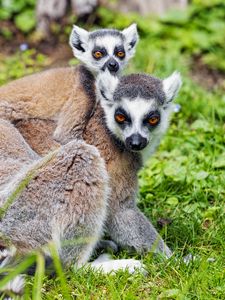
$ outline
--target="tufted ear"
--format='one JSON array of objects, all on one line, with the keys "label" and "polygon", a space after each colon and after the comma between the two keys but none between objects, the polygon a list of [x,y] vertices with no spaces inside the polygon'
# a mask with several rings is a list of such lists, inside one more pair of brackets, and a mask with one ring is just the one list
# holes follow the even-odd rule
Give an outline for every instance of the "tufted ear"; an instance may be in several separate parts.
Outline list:
[{"label": "tufted ear", "polygon": [[166,96],[166,101],[167,103],[172,101],[176,96],[177,95],[180,88],[182,84],[181,76],[179,72],[175,71],[170,76],[163,80],[163,90]]},{"label": "tufted ear", "polygon": [[74,25],[71,33],[69,43],[72,48],[74,55],[77,56],[82,53],[86,51],[88,47],[88,44],[89,32],[75,25]]},{"label": "tufted ear", "polygon": [[102,72],[97,76],[96,83],[96,88],[98,97],[103,104],[110,105],[110,107],[113,103],[113,96],[116,89],[118,85],[119,81],[118,77],[114,76],[107,70],[103,72]]},{"label": "tufted ear", "polygon": [[123,30],[122,33],[125,39],[125,47],[128,53],[132,56],[134,54],[136,45],[138,41],[139,38],[137,30],[137,25],[135,24],[133,24]]}]

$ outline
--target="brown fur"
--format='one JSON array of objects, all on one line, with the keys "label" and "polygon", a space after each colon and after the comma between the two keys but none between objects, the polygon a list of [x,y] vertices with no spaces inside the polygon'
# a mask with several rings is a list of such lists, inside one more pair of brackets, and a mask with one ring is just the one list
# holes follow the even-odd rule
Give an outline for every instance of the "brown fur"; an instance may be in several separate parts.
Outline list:
[{"label": "brown fur", "polygon": [[58,68],[60,69],[50,70],[25,77],[9,83],[0,89],[1,104],[0,117],[9,119],[11,121],[22,119],[31,118],[47,119],[54,120],[61,110],[63,106],[71,97],[72,87],[76,86],[77,76],[73,68]]},{"label": "brown fur", "polygon": [[19,131],[30,146],[33,149],[39,154],[43,156],[60,146],[57,142],[53,140],[53,133],[55,129],[56,125],[56,122],[51,120],[44,120],[38,119],[34,119],[20,120],[14,123],[15,126]]},{"label": "brown fur", "polygon": [[[12,82],[0,88],[0,118],[10,121],[15,124],[18,129],[31,146],[33,150],[42,155],[57,147],[57,143],[53,138],[53,133],[55,130],[55,136],[62,144],[67,139],[67,135],[74,131],[77,138],[81,137],[87,118],[94,107],[95,100],[94,89],[92,86],[93,102],[87,96],[87,92],[81,84],[82,75],[86,70],[81,66],[77,68],[60,68],[39,73],[22,78]],[[42,145],[39,144],[42,140]]]}]

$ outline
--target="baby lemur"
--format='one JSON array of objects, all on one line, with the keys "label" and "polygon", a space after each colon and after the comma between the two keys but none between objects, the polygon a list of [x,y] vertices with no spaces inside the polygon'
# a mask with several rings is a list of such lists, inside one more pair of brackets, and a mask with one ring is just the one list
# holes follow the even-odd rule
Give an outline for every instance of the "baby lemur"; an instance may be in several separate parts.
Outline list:
[{"label": "baby lemur", "polygon": [[[29,179],[25,189],[21,191],[2,217],[0,224],[0,230],[21,253],[40,247],[52,239],[56,243],[62,261],[66,266],[74,260],[78,266],[87,261],[103,230],[103,223],[110,237],[123,247],[132,248],[139,252],[155,250],[164,253],[168,257],[172,254],[152,225],[136,206],[137,180],[137,173],[146,157],[153,152],[167,128],[171,102],[179,90],[181,83],[179,74],[175,73],[163,81],[147,75],[131,75],[118,78],[106,71],[97,77],[97,100],[96,95],[94,75],[84,67],[80,66],[76,68],[56,69],[25,77],[0,88],[0,117],[5,120],[1,120],[0,150],[1,154],[0,167],[0,202],[2,207],[7,204],[7,199],[28,174]],[[129,51],[135,51],[133,38],[129,41],[118,32],[105,30],[99,32],[94,32],[94,39],[106,42],[108,34],[116,38],[120,37],[124,45],[124,51],[110,53],[111,56],[129,56]],[[101,68],[115,73],[117,68],[112,70],[106,58],[107,54],[101,48],[89,54],[98,56],[97,61],[105,58]],[[77,42],[75,50],[86,53],[86,41],[73,39]],[[121,32],[126,33],[135,30],[128,28]],[[51,150],[53,151],[46,157],[40,157]]]}]

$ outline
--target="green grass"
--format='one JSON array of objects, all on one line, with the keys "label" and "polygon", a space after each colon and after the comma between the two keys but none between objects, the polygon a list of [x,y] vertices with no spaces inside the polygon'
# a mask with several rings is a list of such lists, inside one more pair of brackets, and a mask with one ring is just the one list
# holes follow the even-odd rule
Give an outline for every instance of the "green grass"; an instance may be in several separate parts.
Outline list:
[{"label": "green grass", "polygon": [[[177,47],[179,37],[174,37],[175,33],[165,36],[145,32],[144,29],[147,25],[140,19],[141,33],[141,38],[135,57],[128,67],[128,72],[143,72],[152,73],[161,77],[166,77],[175,69],[181,72],[183,79],[183,85],[176,101],[181,105],[181,110],[173,115],[170,127],[158,150],[148,162],[139,175],[140,192],[138,202],[139,207],[152,221],[176,255],[168,261],[147,254],[141,258],[146,266],[148,273],[147,277],[140,274],[130,275],[126,272],[120,272],[115,275],[107,275],[97,274],[89,270],[69,270],[63,274],[59,261],[55,258],[58,275],[56,279],[43,278],[43,259],[39,253],[37,259],[38,266],[36,275],[33,279],[29,279],[26,288],[25,299],[96,299],[121,299],[126,300],[141,299],[224,299],[225,291],[225,217],[225,100],[223,88],[217,86],[209,91],[193,81],[191,75],[192,49],[183,51],[181,46]],[[22,76],[26,71],[24,66],[29,58],[29,71],[36,70],[45,65],[44,58],[39,56],[37,63],[28,55],[23,55],[24,62],[21,66],[21,55],[17,54],[0,64],[2,68],[0,79],[2,83],[10,79]],[[195,255],[197,259],[186,266],[183,262],[182,257],[189,253]],[[158,218],[166,218],[173,221],[162,230],[157,224]],[[149,20],[149,24],[153,24],[155,32],[161,28],[161,23]],[[118,257],[130,257],[126,252],[121,252]],[[110,18],[104,23],[113,25]],[[207,50],[208,55],[216,49]],[[212,40],[215,35],[209,33]],[[124,22],[131,21],[128,17]],[[221,59],[221,66],[225,61]],[[13,68],[15,61],[17,67]]]}]

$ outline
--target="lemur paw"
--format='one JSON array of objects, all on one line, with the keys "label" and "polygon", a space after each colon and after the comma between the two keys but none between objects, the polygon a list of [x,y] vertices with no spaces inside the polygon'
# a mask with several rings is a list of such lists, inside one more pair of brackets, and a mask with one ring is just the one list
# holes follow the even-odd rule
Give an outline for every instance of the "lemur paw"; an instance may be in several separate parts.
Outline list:
[{"label": "lemur paw", "polygon": [[148,273],[146,272],[144,264],[141,263],[141,261],[133,259],[121,259],[115,260],[111,259],[109,255],[103,254],[90,264],[91,268],[94,270],[99,271],[106,274],[110,273],[114,273],[121,270],[126,271],[127,271],[131,274],[135,273],[136,272],[142,272],[140,273],[144,274]]},{"label": "lemur paw", "polygon": [[[4,295],[6,292],[6,294],[10,292],[10,294],[12,293],[16,295],[21,295],[23,292],[24,287],[25,283],[24,275],[18,275],[13,279],[8,282],[5,286],[1,288],[1,292],[4,292]],[[6,296],[2,299],[11,299],[10,297]]]}]

